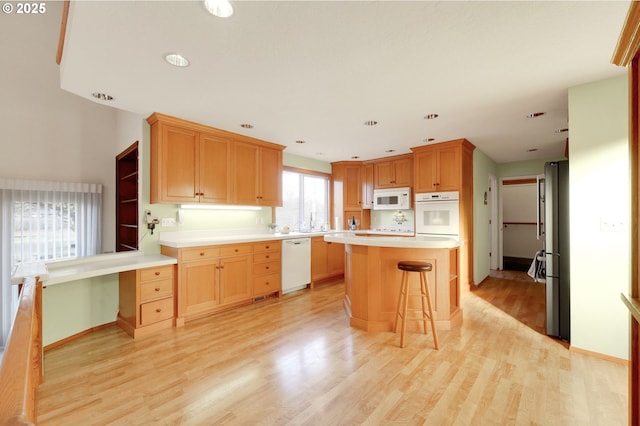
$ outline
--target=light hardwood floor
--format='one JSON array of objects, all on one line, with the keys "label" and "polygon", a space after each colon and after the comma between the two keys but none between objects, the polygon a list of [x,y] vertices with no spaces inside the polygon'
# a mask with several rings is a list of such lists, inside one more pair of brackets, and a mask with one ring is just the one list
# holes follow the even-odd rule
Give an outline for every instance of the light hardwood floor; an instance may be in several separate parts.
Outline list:
[{"label": "light hardwood floor", "polygon": [[408,332],[406,348],[398,348],[399,336],[389,332],[368,333],[350,328],[342,307],[343,284],[330,284],[189,323],[183,328],[169,330],[135,341],[114,325],[48,351],[45,356],[46,382],[39,388],[39,423],[60,425],[115,424],[209,425],[302,424],[337,425],[373,424],[482,425],[619,425],[627,424],[627,366],[575,353],[510,316],[474,292],[463,295],[464,325],[451,331],[439,330],[441,350],[434,350],[431,336]]}]

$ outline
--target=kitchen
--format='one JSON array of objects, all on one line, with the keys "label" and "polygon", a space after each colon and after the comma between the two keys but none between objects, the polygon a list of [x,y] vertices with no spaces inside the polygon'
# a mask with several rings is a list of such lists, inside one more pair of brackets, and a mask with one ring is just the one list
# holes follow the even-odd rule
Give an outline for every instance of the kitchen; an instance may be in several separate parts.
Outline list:
[{"label": "kitchen", "polygon": [[[10,153],[3,162],[3,170],[13,176],[38,179],[51,176],[47,171],[50,160],[61,166],[56,169],[56,177],[72,180],[94,180],[112,181],[113,170],[111,159],[134,140],[148,140],[148,129],[141,125],[145,117],[86,102],[58,89],[57,68],[46,60],[36,67],[50,71],[38,78],[42,85],[41,90],[25,83],[20,86],[20,94],[6,81],[2,93],[13,94],[13,106],[4,118],[17,125],[6,125],[13,132],[10,136],[18,141],[23,129],[34,125],[25,110],[43,119],[42,127],[35,126],[34,131],[41,133],[43,137],[33,138],[31,144],[17,144],[7,148]],[[579,212],[582,203],[591,205],[592,193],[599,191],[609,192],[612,187],[602,188],[599,178],[606,182],[611,177],[616,182],[625,182],[624,169],[626,155],[619,141],[626,130],[619,118],[625,116],[621,106],[626,98],[626,85],[623,77],[578,86],[570,92],[570,106],[577,115],[581,111],[598,111],[601,117],[611,117],[597,122],[608,122],[606,128],[591,123],[587,120],[572,122],[572,132],[600,135],[599,139],[573,138],[571,148],[577,171],[581,170],[580,179],[587,178],[582,185],[591,187],[587,194],[574,199]],[[582,280],[587,290],[581,296],[581,305],[585,307],[581,320],[576,322],[577,330],[582,330],[583,339],[574,341],[588,350],[621,358],[627,357],[624,333],[626,318],[617,308],[619,288],[603,288],[584,269]],[[474,281],[479,283],[488,273],[488,265],[478,259],[489,258],[484,244],[487,240],[484,223],[487,216],[482,196],[487,189],[486,177],[490,172],[500,176],[539,174],[540,168],[534,160],[505,164],[497,164],[482,152],[474,151],[475,254]],[[599,260],[615,267],[611,268],[615,274],[622,274],[628,264],[624,252],[606,253],[588,249],[599,246],[624,246],[624,234],[600,234],[598,216],[625,209],[625,197],[612,197],[615,202],[607,203],[605,212],[591,212],[587,209],[580,223],[585,232],[575,234],[585,239],[577,243],[585,246],[585,252],[574,256],[579,264],[591,264]],[[218,212],[205,215],[197,212],[185,212],[185,222],[197,228],[259,228],[255,220],[270,223],[270,213],[260,212],[233,213]],[[284,152],[285,165],[329,172],[327,162],[312,160]],[[612,313],[603,325],[594,328],[591,320],[587,318],[592,312],[602,309],[602,301],[607,301],[606,310]],[[177,208],[169,206],[144,205],[158,217],[175,217]],[[605,163],[587,160],[586,155],[593,149],[598,149],[610,160]],[[141,247],[157,250],[158,233],[145,236]],[[51,128],[60,129],[69,137],[66,143],[61,136],[55,138],[58,148],[52,149]],[[55,50],[56,40],[42,36],[49,41],[45,45],[43,57]],[[26,169],[10,158],[30,158],[33,168]],[[71,119],[59,110],[61,105],[83,119]],[[105,229],[114,228],[114,218],[109,214],[105,216]],[[77,295],[64,294],[59,302],[64,306]],[[144,146],[141,156],[142,167],[147,167],[148,152]],[[103,294],[113,294],[113,283],[107,283]],[[148,182],[141,182],[144,200],[147,196]],[[105,199],[113,198],[113,189],[106,188]],[[109,159],[103,169],[91,165],[101,163],[103,159]],[[86,140],[95,141],[88,151],[84,144]],[[625,281],[624,275],[613,277],[614,282]],[[624,192],[623,185],[616,185],[616,191]],[[43,102],[34,100],[41,99],[43,88],[46,95]],[[606,130],[610,131],[608,137],[601,134]],[[104,211],[113,211],[112,207],[106,206]],[[29,76],[29,69],[24,69],[24,75]],[[106,311],[113,315],[114,307]],[[78,304],[86,301],[74,299]],[[610,137],[616,144],[608,143]],[[57,30],[57,22],[51,26]],[[30,49],[37,51],[35,44]]]}]

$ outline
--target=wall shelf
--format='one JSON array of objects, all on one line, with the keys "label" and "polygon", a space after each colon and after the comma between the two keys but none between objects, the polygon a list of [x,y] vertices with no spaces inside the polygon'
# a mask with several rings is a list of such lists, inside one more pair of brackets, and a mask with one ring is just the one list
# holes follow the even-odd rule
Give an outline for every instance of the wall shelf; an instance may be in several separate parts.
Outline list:
[{"label": "wall shelf", "polygon": [[116,157],[116,251],[133,251],[138,250],[138,140]]}]

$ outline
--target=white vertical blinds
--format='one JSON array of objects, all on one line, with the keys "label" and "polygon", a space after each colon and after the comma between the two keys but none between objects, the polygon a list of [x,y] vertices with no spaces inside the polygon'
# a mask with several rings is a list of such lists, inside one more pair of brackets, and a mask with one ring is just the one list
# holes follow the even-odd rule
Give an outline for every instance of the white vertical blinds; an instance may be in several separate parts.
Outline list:
[{"label": "white vertical blinds", "polygon": [[45,262],[93,255],[99,252],[101,244],[102,185],[96,184],[38,181],[0,178],[0,269],[2,284],[0,294],[0,326],[1,332],[0,347],[4,346],[17,307],[17,290],[10,283],[11,272],[19,263],[38,262]]}]

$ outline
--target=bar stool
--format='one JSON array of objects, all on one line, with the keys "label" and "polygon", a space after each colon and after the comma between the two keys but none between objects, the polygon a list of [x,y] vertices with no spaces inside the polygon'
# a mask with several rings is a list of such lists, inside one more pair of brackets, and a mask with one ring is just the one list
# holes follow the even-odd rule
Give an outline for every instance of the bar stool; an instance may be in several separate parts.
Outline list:
[{"label": "bar stool", "polygon": [[[420,294],[422,306],[421,313],[421,318],[408,318],[423,321],[424,334],[427,334],[427,319],[430,319],[435,349],[439,349],[437,334],[430,293],[428,285],[428,281],[426,273],[432,270],[432,264],[420,261],[400,261],[397,265],[398,269],[402,270],[401,284],[394,330],[397,334],[398,324],[398,318],[402,319],[401,329],[400,348],[404,347],[404,340],[408,308],[408,296]],[[408,272],[419,272],[420,276],[420,293],[409,293],[408,276]],[[428,313],[425,309],[425,300],[428,308]]]}]

